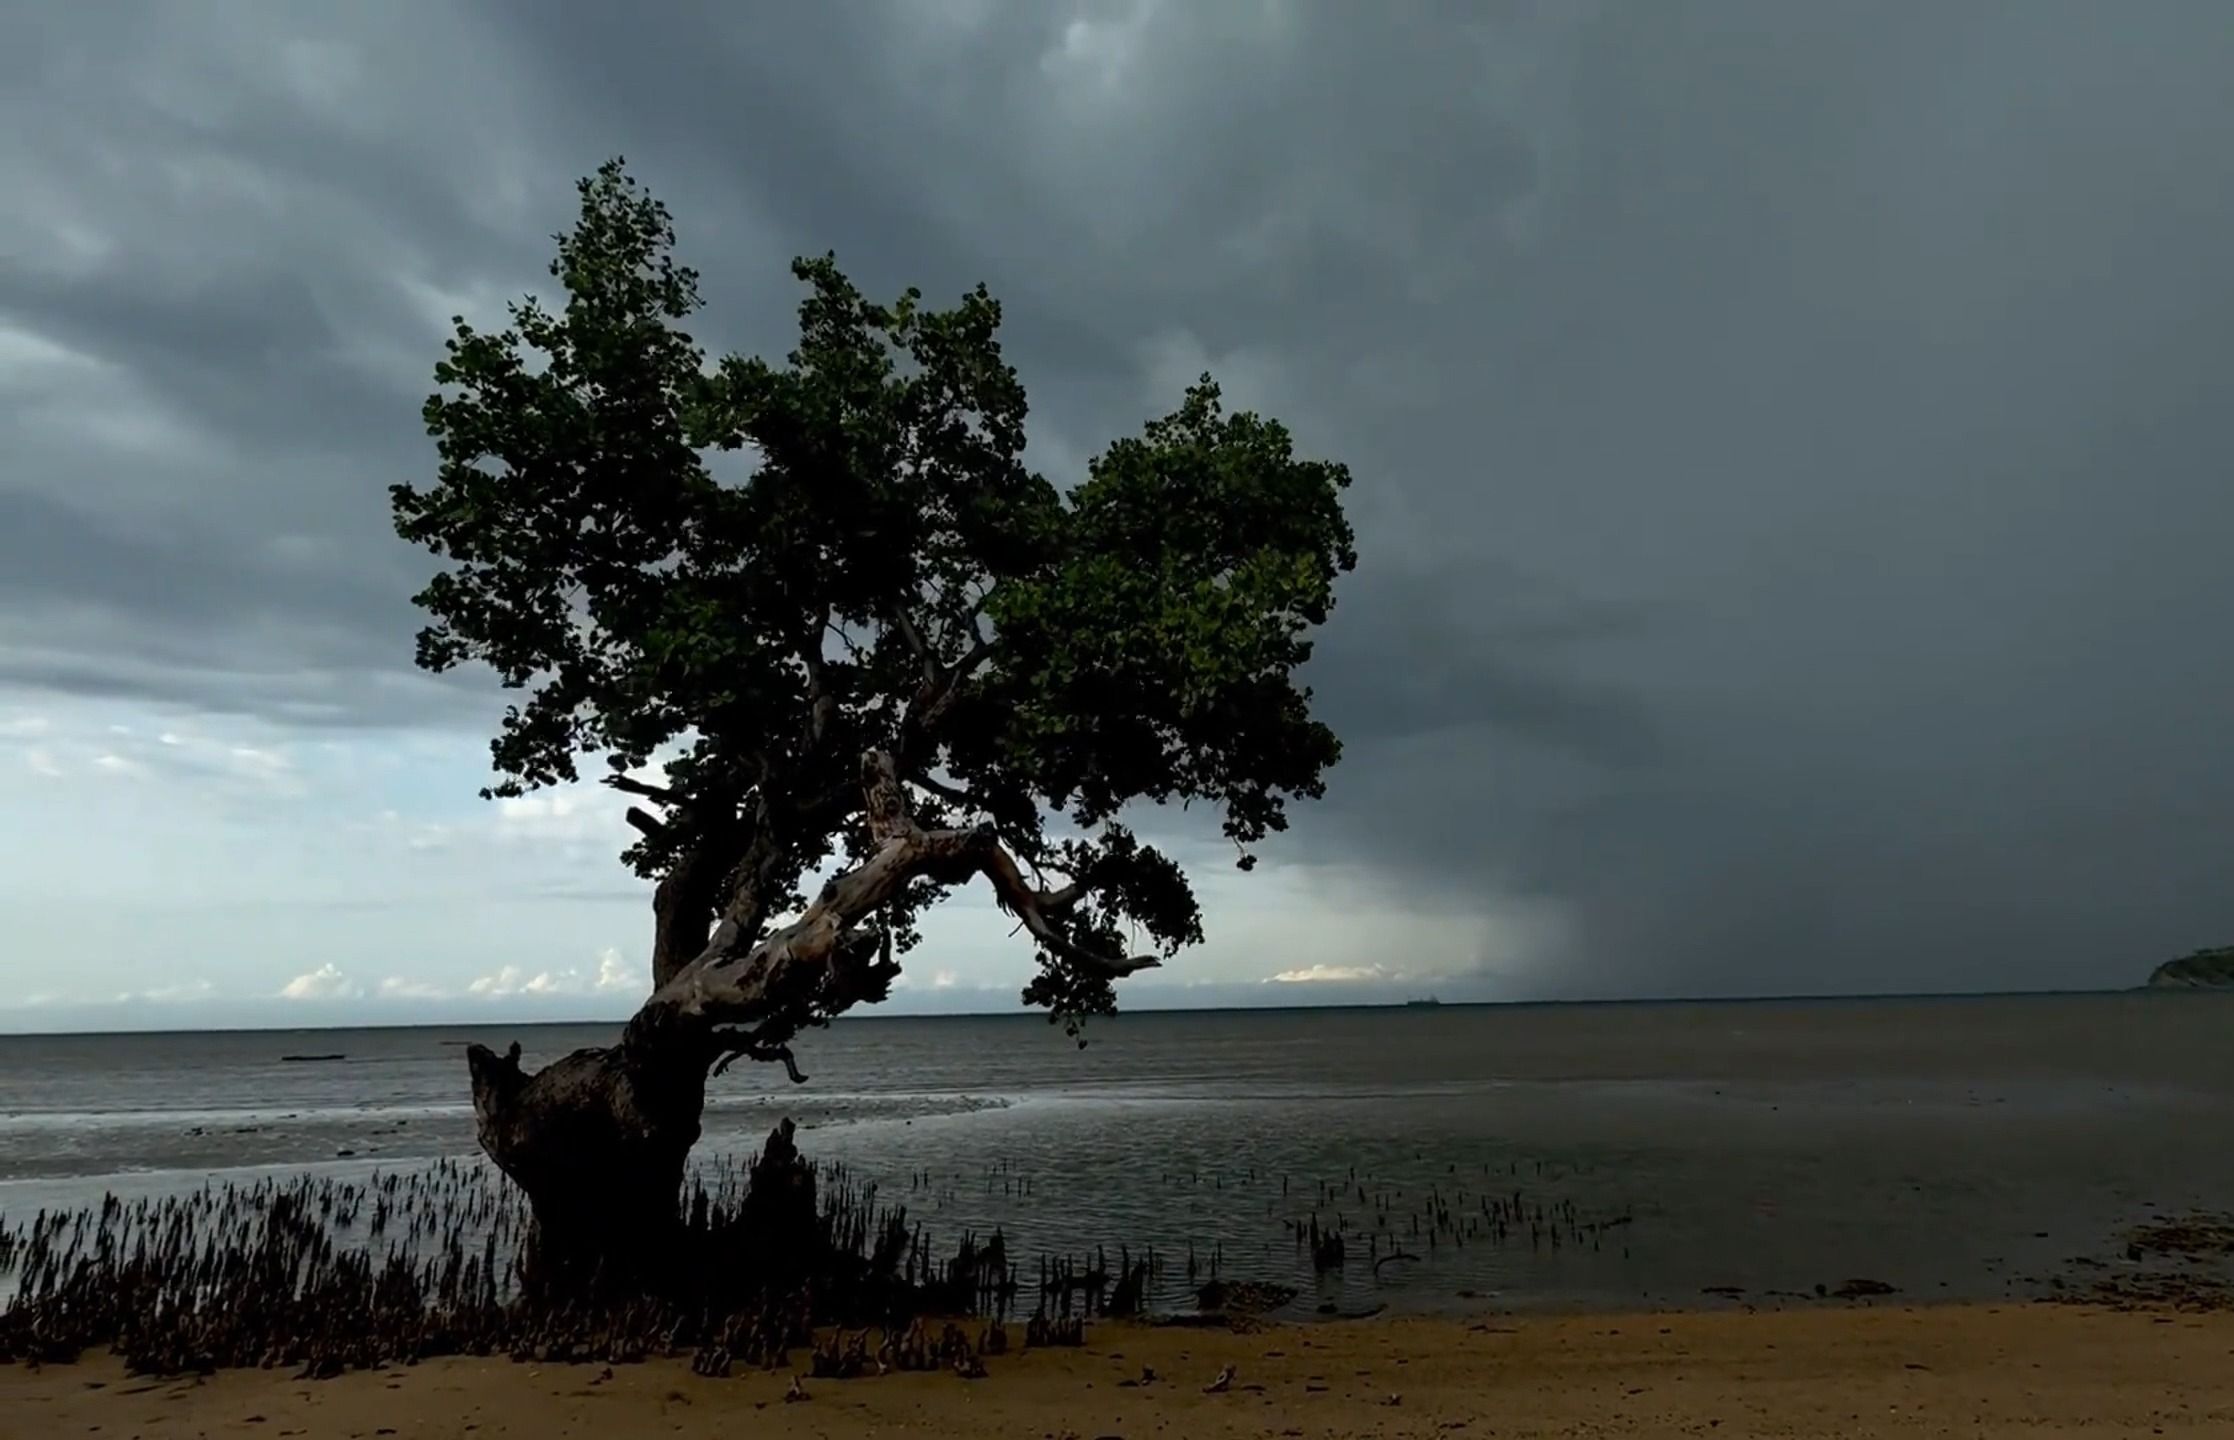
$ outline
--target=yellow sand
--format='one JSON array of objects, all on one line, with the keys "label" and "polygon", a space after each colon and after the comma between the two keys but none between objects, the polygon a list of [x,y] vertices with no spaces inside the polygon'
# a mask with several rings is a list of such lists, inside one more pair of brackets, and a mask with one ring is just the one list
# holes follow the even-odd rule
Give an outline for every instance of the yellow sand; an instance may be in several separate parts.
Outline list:
[{"label": "yellow sand", "polygon": [[[805,1382],[805,1402],[784,1402],[790,1372],[700,1380],[678,1359],[615,1369],[462,1359],[309,1383],[272,1372],[228,1372],[200,1382],[129,1379],[112,1359],[44,1369],[0,1368],[0,1438],[241,1437],[263,1440],[562,1437],[966,1436],[976,1440],[1170,1436],[1430,1437],[1761,1436],[2234,1436],[2234,1318],[2016,1305],[1353,1323],[1242,1334],[1103,1326],[1084,1349],[1039,1351],[994,1359],[990,1378],[971,1382],[945,1374]],[[1202,1389],[1228,1363],[1237,1373],[1226,1394]],[[1147,1365],[1159,1374],[1155,1384],[1123,1386]]]}]

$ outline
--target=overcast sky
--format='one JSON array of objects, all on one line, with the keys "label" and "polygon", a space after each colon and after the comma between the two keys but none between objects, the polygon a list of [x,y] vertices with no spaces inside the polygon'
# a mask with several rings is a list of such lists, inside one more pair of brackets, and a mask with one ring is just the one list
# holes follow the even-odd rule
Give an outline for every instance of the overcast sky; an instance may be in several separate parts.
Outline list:
[{"label": "overcast sky", "polygon": [[[488,323],[542,274],[579,177],[616,152],[671,205],[712,304],[697,332],[715,350],[787,347],[793,253],[831,250],[871,291],[994,289],[1034,403],[1035,462],[1062,483],[1204,369],[1352,470],[1361,554],[1311,676],[1349,755],[1253,877],[1196,847],[1210,943],[1125,992],[1132,1003],[1832,993],[2126,985],[2183,950],[2234,940],[2234,563],[2234,5],[2221,0],[1727,0],[1566,4],[969,0],[892,4],[0,3],[0,1028],[623,1014],[642,988],[649,907],[613,857],[628,837],[604,793],[477,801],[498,693],[482,673],[437,683],[412,671],[413,591],[428,565],[389,531],[385,486],[432,475],[418,412],[450,313]],[[938,915],[895,1008],[1011,1004],[1029,953],[981,894]]]}]

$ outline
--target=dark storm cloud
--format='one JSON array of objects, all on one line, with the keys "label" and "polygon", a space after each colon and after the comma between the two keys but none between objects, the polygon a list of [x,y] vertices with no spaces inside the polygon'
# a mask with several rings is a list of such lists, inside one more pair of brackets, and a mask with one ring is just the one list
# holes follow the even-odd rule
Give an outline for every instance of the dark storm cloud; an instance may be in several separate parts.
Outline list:
[{"label": "dark storm cloud", "polygon": [[[2216,135],[2234,118],[2216,72],[2230,41],[2225,10],[2143,5],[2113,28],[2074,8],[1953,6],[1879,13],[1911,22],[1828,33],[1823,6],[1701,40],[1666,6],[1655,24],[1604,29],[1581,67],[1580,94],[1605,135],[1580,164],[1559,246],[1519,314],[1555,358],[1480,421],[1490,450],[1537,472],[1485,506],[1539,566],[1658,599],[1652,630],[1595,656],[1650,703],[1670,758],[1653,776],[1565,778],[1514,768],[1469,794],[1458,750],[1346,802],[1378,817],[1411,872],[1467,885],[1482,874],[1565,901],[1583,925],[1574,950],[1528,984],[1565,993],[2118,983],[2234,924],[2208,855],[2225,844],[2231,784],[2206,718],[2234,700],[2226,655],[2204,618],[2234,597],[2220,562],[2234,434],[2226,409],[2234,190]],[[1414,466],[1459,451],[1459,432],[1424,427],[1404,454]],[[1412,822],[1441,804],[1492,833],[1469,844],[1447,824]]]},{"label": "dark storm cloud", "polygon": [[1495,958],[1500,988],[1534,994],[2122,983],[2164,954],[2234,932],[2212,863],[2234,837],[2234,770],[2217,735],[2234,701],[2224,641],[2234,372],[2233,6],[2086,2],[1324,5],[617,6],[519,3],[473,11],[410,6],[261,11],[112,6],[7,11],[0,175],[19,199],[0,229],[1,681],[385,721],[440,714],[448,690],[406,685],[414,560],[387,535],[384,485],[428,467],[415,412],[446,314],[535,286],[573,176],[620,151],[674,208],[713,305],[700,331],[716,347],[782,348],[792,253],[830,248],[870,288],[994,286],[1034,400],[1036,441],[1059,472],[1171,400],[1202,367],[1353,468],[1363,559],[1311,674],[1350,754],[1278,853],[1357,862],[1435,907],[1549,903],[1574,927],[1559,953]]}]

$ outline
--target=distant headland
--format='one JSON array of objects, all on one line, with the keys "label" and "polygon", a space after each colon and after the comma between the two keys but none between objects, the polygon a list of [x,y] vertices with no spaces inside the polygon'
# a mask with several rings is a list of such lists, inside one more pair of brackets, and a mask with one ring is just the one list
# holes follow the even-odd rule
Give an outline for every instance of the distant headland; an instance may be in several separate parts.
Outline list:
[{"label": "distant headland", "polygon": [[2201,949],[2189,955],[2158,965],[2148,978],[2147,989],[2219,989],[2234,990],[2234,946]]}]

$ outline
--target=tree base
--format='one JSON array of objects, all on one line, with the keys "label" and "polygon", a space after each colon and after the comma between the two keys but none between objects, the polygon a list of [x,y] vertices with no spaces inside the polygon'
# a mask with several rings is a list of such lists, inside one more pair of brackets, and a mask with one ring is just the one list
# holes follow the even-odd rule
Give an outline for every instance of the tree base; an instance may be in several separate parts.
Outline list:
[{"label": "tree base", "polygon": [[478,1044],[467,1048],[480,1144],[528,1198],[536,1227],[521,1255],[523,1290],[540,1301],[609,1300],[647,1296],[723,1310],[744,1297],[812,1288],[838,1262],[818,1209],[814,1169],[798,1153],[792,1121],[782,1120],[751,1167],[750,1184],[735,1215],[712,1215],[702,1191],[685,1213],[684,1188],[690,1150],[700,1136],[704,1095],[703,1062],[691,1063],[685,1046],[675,1067],[648,1065],[626,1040],[617,1047],[579,1050],[530,1075],[522,1071],[516,1043],[503,1057]]},{"label": "tree base", "polygon": [[670,1294],[675,1289],[682,1258],[681,1191],[690,1150],[699,1137],[704,1093],[703,1064],[653,1065],[629,1046],[578,1050],[530,1076],[521,1070],[517,1043],[502,1058],[479,1044],[467,1049],[481,1147],[528,1196],[536,1228],[522,1259],[522,1283],[537,1295],[585,1297],[621,1293]]}]

